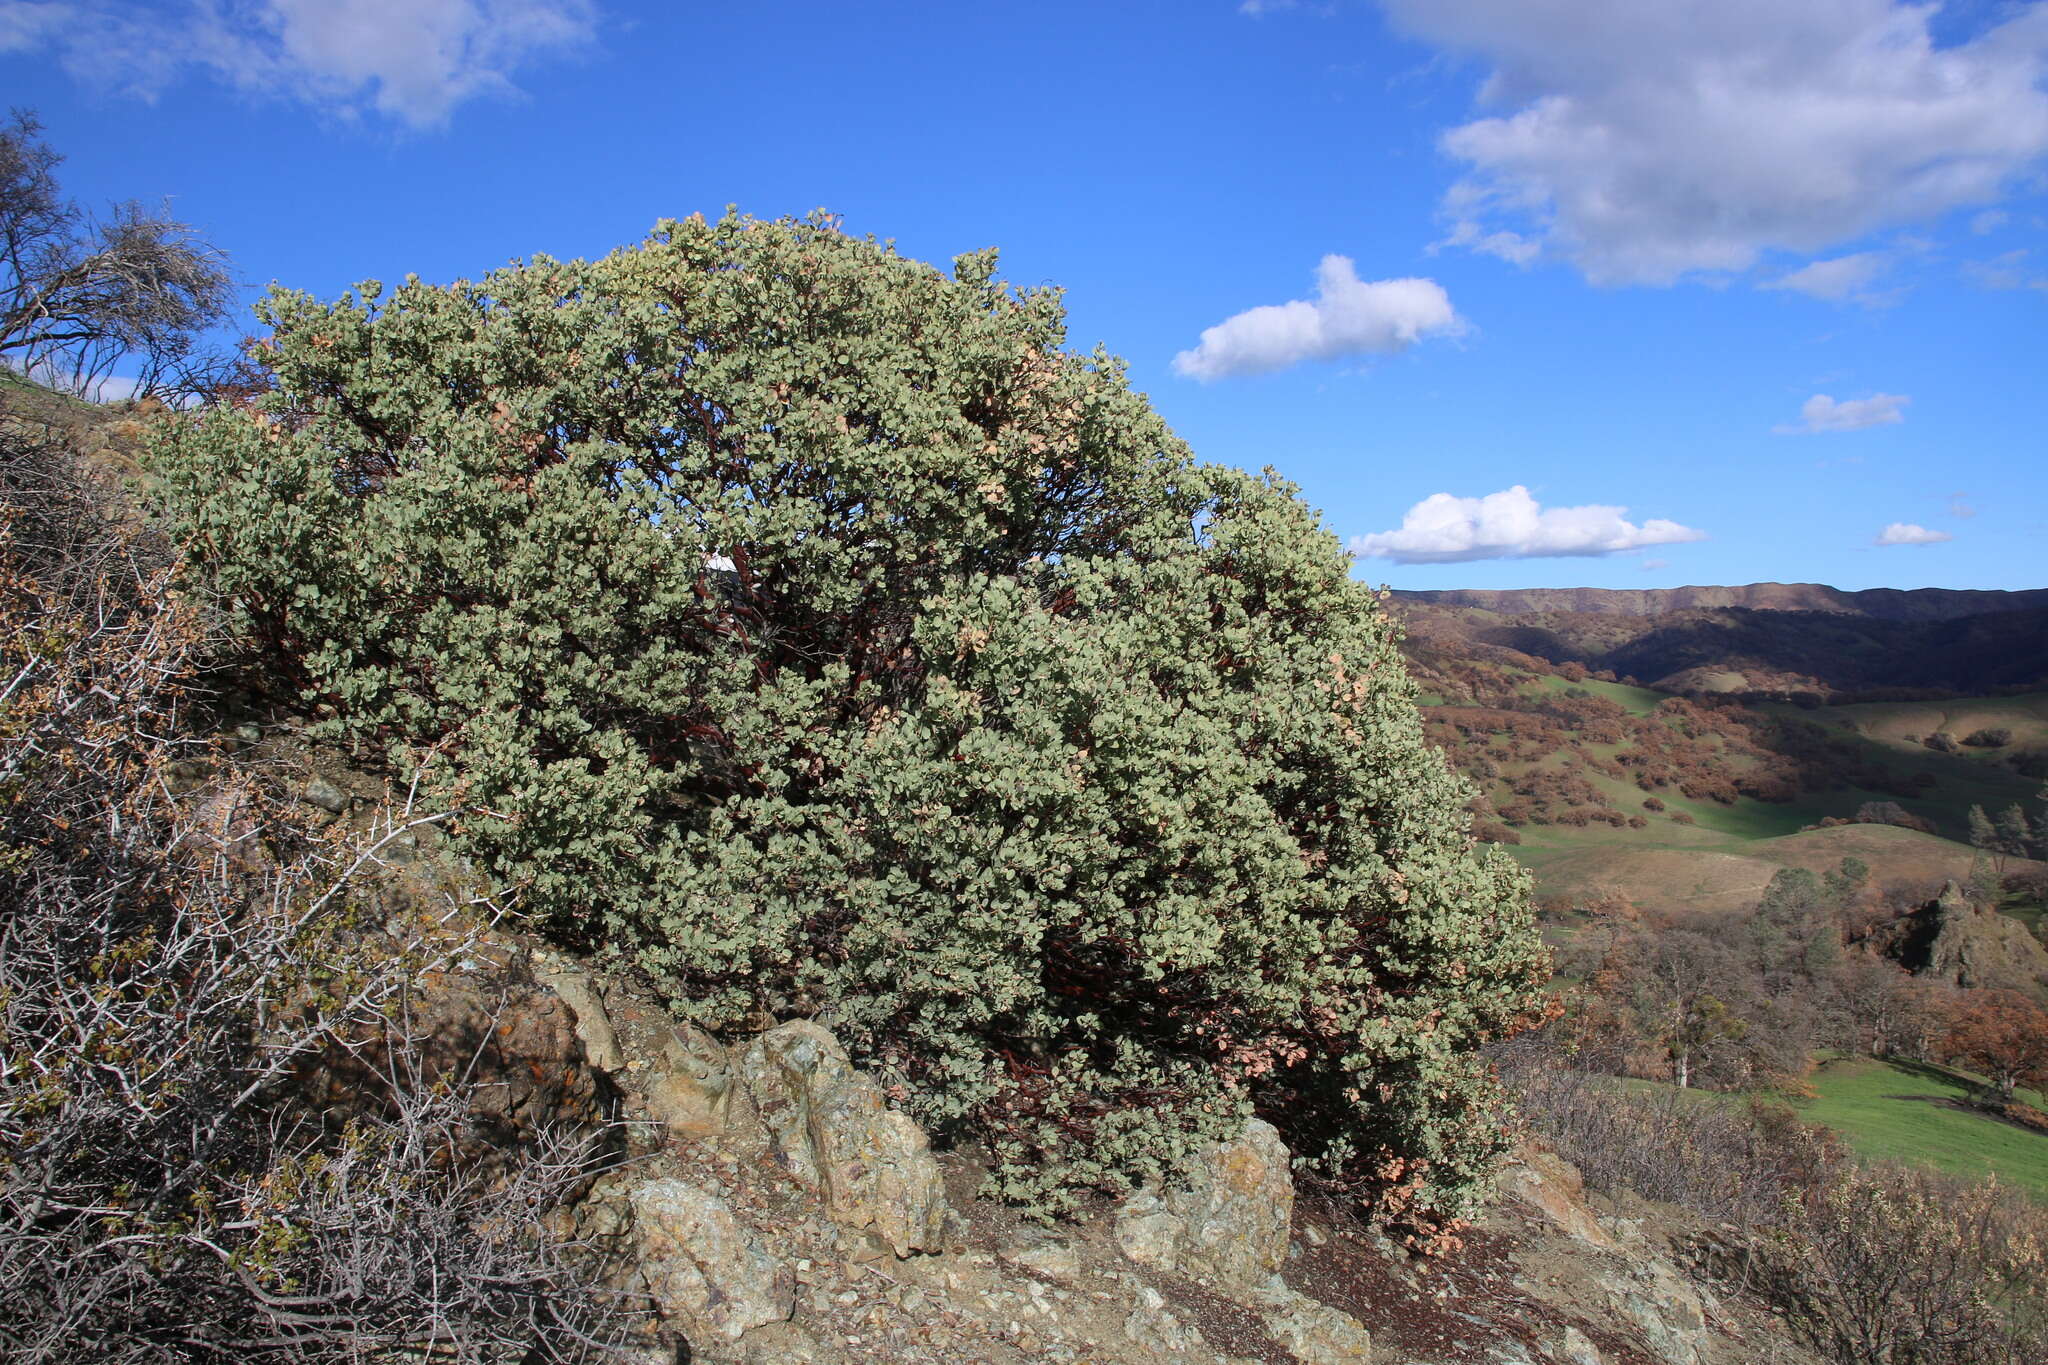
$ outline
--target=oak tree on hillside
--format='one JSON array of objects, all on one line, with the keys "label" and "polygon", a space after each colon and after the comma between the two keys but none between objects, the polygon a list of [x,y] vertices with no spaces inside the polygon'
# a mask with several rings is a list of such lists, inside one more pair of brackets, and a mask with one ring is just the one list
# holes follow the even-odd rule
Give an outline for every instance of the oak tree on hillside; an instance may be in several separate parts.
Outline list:
[{"label": "oak tree on hillside", "polygon": [[1950,1057],[1987,1075],[2001,1097],[2011,1101],[2018,1086],[2048,1087],[2048,1011],[2022,993],[2002,990],[1975,990],[1962,993],[1951,1021],[1947,1042]]}]

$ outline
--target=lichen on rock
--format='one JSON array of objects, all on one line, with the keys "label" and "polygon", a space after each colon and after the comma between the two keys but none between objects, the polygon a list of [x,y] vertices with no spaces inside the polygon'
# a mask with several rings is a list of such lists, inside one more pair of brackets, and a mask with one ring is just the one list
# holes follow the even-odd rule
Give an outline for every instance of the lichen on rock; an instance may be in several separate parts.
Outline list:
[{"label": "lichen on rock", "polygon": [[633,1211],[639,1273],[663,1320],[692,1336],[702,1333],[735,1341],[750,1329],[788,1320],[794,1309],[794,1278],[791,1270],[763,1247],[724,1199],[708,1189],[677,1178],[661,1178],[633,1186],[626,1196]]},{"label": "lichen on rock", "polygon": [[1225,1288],[1250,1289],[1262,1286],[1282,1267],[1287,1254],[1294,1197],[1288,1150],[1271,1124],[1253,1118],[1240,1138],[1211,1147],[1184,1173],[1180,1187],[1165,1191],[1149,1185],[1134,1195],[1117,1211],[1115,1235],[1119,1247],[1132,1262],[1188,1274]]},{"label": "lichen on rock", "polygon": [[853,1067],[843,1049],[827,1030],[806,1020],[772,1028],[756,1040],[743,1057],[740,1071],[780,1162],[797,1181],[819,1193],[830,1215],[847,1227],[870,1230],[889,1244],[898,1257],[942,1248],[947,1207],[942,1174],[924,1133],[910,1118],[889,1108],[879,1084]]}]

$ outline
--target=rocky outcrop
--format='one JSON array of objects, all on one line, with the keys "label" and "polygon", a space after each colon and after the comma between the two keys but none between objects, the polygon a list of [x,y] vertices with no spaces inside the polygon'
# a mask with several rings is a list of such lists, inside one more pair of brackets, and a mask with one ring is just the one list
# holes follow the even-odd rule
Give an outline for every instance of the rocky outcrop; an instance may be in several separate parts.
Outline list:
[{"label": "rocky outcrop", "polygon": [[[1501,1178],[1502,1205],[1563,1235],[1564,1240],[1527,1259],[1517,1285],[1525,1293],[1587,1315],[1585,1320],[1622,1328],[1636,1350],[1663,1365],[1721,1365],[1744,1358],[1727,1350],[1712,1328],[1721,1307],[1680,1269],[1670,1248],[1645,1229],[1656,1214],[1645,1204],[1636,1216],[1601,1216],[1587,1197],[1579,1170],[1549,1150],[1525,1143]],[[1575,1365],[1600,1365],[1605,1356],[1581,1327],[1572,1324],[1553,1344],[1552,1354]]]},{"label": "rocky outcrop", "polygon": [[1278,1279],[1253,1300],[1267,1333],[1287,1350],[1302,1365],[1369,1365],[1373,1358],[1372,1337],[1365,1327],[1350,1315],[1285,1287]]},{"label": "rocky outcrop", "polygon": [[622,984],[554,954],[536,952],[525,975],[508,965],[438,979],[415,1024],[435,1030],[439,1065],[476,1057],[500,1106],[492,1122],[506,1135],[565,1118],[588,1123],[610,1114],[612,1075],[633,1128],[632,1162],[600,1180],[569,1218],[576,1238],[610,1256],[611,1284],[646,1313],[650,1336],[707,1365],[855,1365],[859,1362],[1147,1365],[1445,1365],[1460,1360],[1502,1365],[1744,1365],[1761,1341],[1788,1363],[1800,1360],[1751,1315],[1747,1338],[1731,1332],[1731,1310],[1691,1282],[1665,1239],[1586,1193],[1575,1169],[1550,1153],[1526,1147],[1507,1170],[1476,1261],[1413,1261],[1368,1231],[1297,1213],[1290,1155],[1276,1130],[1260,1120],[1206,1151],[1173,1186],[1144,1188],[1104,1217],[1044,1227],[955,1193],[965,1217],[950,1212],[941,1158],[822,1026],[806,1022],[780,1024],[735,1053]]},{"label": "rocky outcrop", "polygon": [[795,1285],[792,1272],[757,1241],[723,1198],[710,1190],[680,1179],[655,1179],[632,1187],[627,1197],[632,1212],[638,1277],[663,1319],[693,1339],[709,1336],[733,1342],[752,1328],[785,1321],[793,1314]]},{"label": "rocky outcrop", "polygon": [[2048,951],[2018,920],[1975,904],[1956,882],[1949,881],[1938,898],[1873,938],[1878,948],[1917,975],[1969,988],[2014,990],[2036,995],[2048,987]]},{"label": "rocky outcrop", "polygon": [[1547,1149],[1525,1144],[1502,1174],[1499,1187],[1502,1194],[1549,1221],[1557,1229],[1588,1246],[1607,1251],[1619,1251],[1618,1244],[1599,1223],[1584,1201],[1583,1179],[1577,1169]]},{"label": "rocky outcrop", "polygon": [[[493,1165],[526,1147],[548,1130],[599,1127],[611,1118],[615,1093],[587,1057],[574,1011],[551,991],[505,980],[490,968],[488,946],[477,951],[477,970],[424,973],[408,1003],[408,1011],[391,1024],[417,1041],[418,1076],[409,1082],[424,1086],[459,1078],[471,1087],[471,1113],[463,1138],[471,1154]],[[391,1060],[386,1037],[368,1037],[337,1046],[300,1074],[301,1094],[314,1105],[340,1113],[359,1111],[385,1093]]]},{"label": "rocky outcrop", "polygon": [[1664,1365],[1704,1365],[1710,1341],[1706,1307],[1700,1294],[1665,1258],[1626,1258],[1625,1265],[1597,1278],[1612,1308],[1639,1329],[1652,1355]]},{"label": "rocky outcrop", "polygon": [[537,965],[535,975],[537,984],[553,992],[572,1011],[574,1031],[590,1064],[609,1074],[615,1074],[624,1069],[625,1060],[595,982],[588,974],[577,970]]},{"label": "rocky outcrop", "polygon": [[[1363,1365],[1371,1359],[1371,1336],[1364,1326],[1346,1313],[1290,1289],[1280,1273],[1289,1256],[1294,1200],[1290,1155],[1275,1128],[1255,1118],[1238,1139],[1213,1146],[1188,1169],[1174,1188],[1145,1187],[1117,1209],[1113,1237],[1123,1256],[1138,1264],[1188,1276],[1255,1310],[1266,1334],[1306,1365]],[[1143,1303],[1133,1313],[1144,1317]]]},{"label": "rocky outcrop", "polygon": [[701,1029],[685,1024],[669,1030],[652,1065],[640,1079],[640,1087],[649,1115],[664,1124],[672,1135],[687,1138],[714,1138],[746,1123],[752,1112],[726,1050]]},{"label": "rocky outcrop", "polygon": [[1134,1262],[1187,1274],[1228,1289],[1260,1289],[1283,1265],[1287,1254],[1294,1198],[1289,1153],[1272,1125],[1254,1118],[1239,1139],[1213,1147],[1186,1172],[1182,1186],[1167,1191],[1148,1186],[1127,1200],[1116,1213],[1115,1236],[1119,1248]]},{"label": "rocky outcrop", "polygon": [[925,1135],[909,1117],[890,1109],[878,1084],[854,1068],[833,1035],[812,1022],[798,1020],[767,1031],[747,1050],[739,1071],[782,1165],[799,1183],[817,1192],[833,1218],[844,1226],[872,1231],[900,1257],[941,1248],[947,1208],[943,1178]]}]

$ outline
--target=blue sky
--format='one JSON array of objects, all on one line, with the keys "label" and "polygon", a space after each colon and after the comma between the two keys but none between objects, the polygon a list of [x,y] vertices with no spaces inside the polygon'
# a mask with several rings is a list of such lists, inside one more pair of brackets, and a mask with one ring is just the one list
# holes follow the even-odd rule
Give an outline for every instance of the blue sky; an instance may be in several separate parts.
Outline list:
[{"label": "blue sky", "polygon": [[228,250],[253,293],[272,280],[328,296],[363,278],[472,276],[518,255],[590,255],[639,238],[656,219],[736,205],[761,217],[823,208],[927,261],[994,244],[1012,281],[1065,285],[1075,345],[1106,344],[1202,457],[1285,473],[1360,553],[1359,575],[1398,586],[1662,586],[1780,580],[1863,586],[2038,587],[2048,570],[2048,0],[1906,7],[1879,0],[1050,0],[986,4],[521,0],[0,0],[0,90],[45,122],[67,192],[88,203],[161,196]]}]

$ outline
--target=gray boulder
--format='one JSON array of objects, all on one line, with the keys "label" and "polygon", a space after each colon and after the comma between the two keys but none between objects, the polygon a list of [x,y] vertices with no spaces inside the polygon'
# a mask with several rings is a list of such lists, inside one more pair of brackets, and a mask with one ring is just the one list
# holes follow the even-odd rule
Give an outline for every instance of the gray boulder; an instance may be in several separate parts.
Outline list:
[{"label": "gray boulder", "polygon": [[739,1071],[778,1159],[794,1178],[819,1194],[830,1216],[844,1226],[871,1231],[903,1258],[912,1252],[943,1250],[947,1205],[940,1168],[921,1129],[909,1117],[890,1109],[878,1084],[854,1068],[832,1034],[812,1023],[798,1020],[763,1033],[746,1052]]},{"label": "gray boulder", "polygon": [[792,1270],[763,1248],[724,1200],[710,1191],[677,1178],[651,1180],[630,1189],[639,1274],[661,1317],[691,1337],[708,1336],[734,1342],[751,1329],[787,1320],[793,1312],[795,1283]]},{"label": "gray boulder", "polygon": [[1287,1256],[1293,1197],[1289,1153],[1273,1126],[1254,1118],[1241,1138],[1212,1147],[1184,1174],[1182,1187],[1167,1192],[1147,1185],[1117,1210],[1115,1241],[1126,1257],[1140,1264],[1189,1274],[1229,1290],[1248,1291],[1262,1288],[1282,1266]]}]

